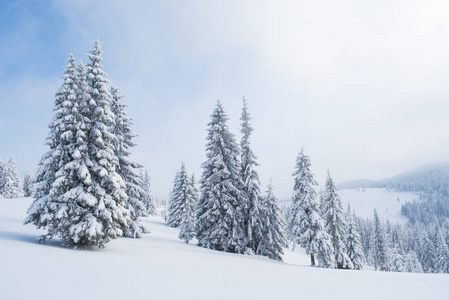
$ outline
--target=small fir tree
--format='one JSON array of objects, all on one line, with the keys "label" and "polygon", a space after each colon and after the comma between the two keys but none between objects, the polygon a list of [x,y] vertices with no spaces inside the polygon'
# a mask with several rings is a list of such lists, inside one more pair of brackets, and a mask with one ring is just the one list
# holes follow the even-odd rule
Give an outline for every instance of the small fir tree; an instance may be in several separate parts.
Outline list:
[{"label": "small fir tree", "polygon": [[27,170],[23,181],[23,185],[24,197],[31,197],[33,193],[34,187],[34,178],[32,174],[29,170]]},{"label": "small fir tree", "polygon": [[356,270],[361,270],[365,262],[365,258],[364,253],[362,247],[361,239],[359,231],[357,224],[355,220],[355,215],[350,215],[350,209],[348,206],[348,221],[349,219],[347,235],[346,237],[347,253]]},{"label": "small fir tree", "polygon": [[262,216],[263,226],[263,238],[260,242],[258,247],[256,250],[256,254],[266,256],[275,260],[282,261],[283,247],[288,246],[284,232],[285,223],[278,205],[278,201],[273,192],[273,186],[270,179],[270,184],[266,187],[268,188],[266,196],[261,198],[263,202]]},{"label": "small fir tree", "polygon": [[248,244],[245,225],[245,213],[247,200],[242,189],[243,184],[241,179],[238,159],[239,151],[234,136],[229,130],[227,124],[228,118],[219,100],[209,122],[206,150],[207,161],[202,164],[203,172],[201,180],[201,195],[198,204],[197,213],[196,234],[199,246],[227,252],[244,253]]},{"label": "small fir tree", "polygon": [[183,183],[183,188],[184,200],[181,204],[182,212],[180,226],[179,239],[183,240],[187,243],[192,240],[195,235],[196,210],[196,204],[197,200],[194,185],[193,178],[185,177],[185,181]]},{"label": "small fir tree", "polygon": [[382,271],[389,271],[389,251],[387,243],[386,233],[383,225],[377,213],[376,209],[374,209],[374,249],[375,269]]},{"label": "small fir tree", "polygon": [[18,175],[18,169],[16,164],[13,158],[11,158],[4,164],[3,171],[3,196],[6,198],[15,198],[19,197],[22,193],[22,189]]}]

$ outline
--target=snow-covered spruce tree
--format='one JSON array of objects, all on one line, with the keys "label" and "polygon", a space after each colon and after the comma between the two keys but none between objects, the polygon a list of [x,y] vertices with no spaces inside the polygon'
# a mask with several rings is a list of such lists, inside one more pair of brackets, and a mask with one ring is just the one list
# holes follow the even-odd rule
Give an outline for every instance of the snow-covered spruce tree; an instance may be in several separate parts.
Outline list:
[{"label": "snow-covered spruce tree", "polygon": [[195,235],[196,209],[197,200],[196,195],[193,178],[189,178],[186,176],[182,184],[182,188],[183,200],[180,204],[180,210],[182,211],[181,220],[179,227],[180,230],[179,235],[179,239],[183,240],[187,243],[192,240]]},{"label": "snow-covered spruce tree", "polygon": [[24,177],[23,184],[24,197],[31,197],[33,193],[34,187],[34,178],[32,174],[29,170],[27,170]]},{"label": "snow-covered spruce tree", "polygon": [[359,231],[355,218],[355,215],[350,213],[350,209],[348,206],[348,211],[347,215],[348,217],[348,228],[346,238],[347,253],[353,264],[354,269],[358,270],[362,269],[365,262],[365,258],[361,241],[361,237]]},{"label": "snow-covered spruce tree", "polygon": [[415,252],[414,251],[410,251],[405,255],[404,260],[404,266],[405,272],[416,273],[422,273],[423,271],[422,267]]},{"label": "snow-covered spruce tree", "polygon": [[359,229],[364,256],[365,256],[366,263],[369,265],[374,265],[373,251],[372,249],[374,244],[373,233],[374,232],[372,228],[373,227],[373,223],[371,220],[358,218],[354,215],[352,216],[356,219],[356,223]]},{"label": "snow-covered spruce tree", "polygon": [[[195,206],[192,206],[190,210],[190,208],[185,210],[182,216],[182,219],[179,228],[180,229],[179,233],[178,238],[188,243],[195,237],[195,223],[196,217]],[[192,215],[190,211],[194,211]]]},{"label": "snow-covered spruce tree", "polygon": [[282,261],[283,247],[287,247],[287,243],[284,231],[285,223],[278,205],[278,201],[273,192],[273,185],[270,183],[267,187],[267,194],[261,198],[263,202],[263,208],[260,212],[263,214],[261,218],[263,223],[263,238],[260,242],[256,250],[256,254],[268,257],[275,260]]},{"label": "snow-covered spruce tree", "polygon": [[316,199],[316,191],[314,187],[317,184],[310,169],[311,165],[309,157],[304,154],[302,149],[296,160],[296,171],[292,174],[295,178],[294,187],[294,194],[292,198],[291,212],[289,218],[287,226],[294,244],[298,244],[302,247],[306,249],[306,253],[310,254],[312,267],[316,264],[315,259],[317,257],[319,266],[329,268],[335,268],[335,259],[334,250],[332,245],[331,236],[326,232],[323,219],[321,218],[319,210],[319,205]]},{"label": "snow-covered spruce tree", "polygon": [[243,184],[241,179],[238,159],[239,151],[234,135],[229,130],[227,124],[228,118],[219,100],[209,122],[206,150],[207,159],[202,165],[203,171],[201,181],[201,195],[198,204],[197,213],[196,234],[199,246],[222,251],[238,253],[244,253],[247,249],[247,241],[244,215],[247,200],[242,189]]},{"label": "snow-covered spruce tree", "polygon": [[376,270],[385,271],[389,271],[389,251],[387,242],[386,233],[383,225],[377,213],[376,209],[374,209],[374,265]]},{"label": "snow-covered spruce tree", "polygon": [[148,216],[146,209],[142,201],[145,197],[145,191],[141,188],[142,183],[138,171],[142,166],[134,162],[129,159],[130,149],[136,145],[132,139],[138,135],[131,130],[132,120],[125,111],[126,105],[120,102],[123,96],[117,88],[111,87],[110,93],[112,97],[111,106],[111,112],[115,117],[115,122],[111,127],[111,131],[116,137],[113,142],[115,153],[119,161],[117,172],[124,180],[126,187],[126,193],[129,199],[126,203],[126,207],[130,212],[132,221],[129,225],[129,229],[124,228],[124,234],[128,237],[141,237],[143,233],[150,232],[141,223],[138,218],[142,216]]},{"label": "snow-covered spruce tree", "polygon": [[403,256],[400,252],[397,247],[391,248],[389,260],[390,258],[389,267],[389,271],[396,272],[404,272],[405,270],[405,261]]},{"label": "snow-covered spruce tree", "polygon": [[243,105],[241,117],[241,129],[242,137],[240,142],[241,152],[241,176],[243,183],[243,190],[245,193],[248,200],[245,215],[245,222],[246,232],[248,239],[248,246],[252,251],[257,252],[259,245],[264,238],[263,233],[264,228],[268,224],[263,224],[262,217],[265,213],[260,211],[264,209],[261,205],[260,186],[259,176],[255,168],[258,164],[256,161],[257,158],[251,148],[250,139],[253,129],[251,125],[251,117],[248,111],[247,100],[243,97]]},{"label": "snow-covered spruce tree", "polygon": [[[39,228],[47,228],[48,232],[44,239],[59,236],[63,245],[70,246],[103,246],[112,239],[121,236],[131,220],[129,211],[125,206],[127,199],[124,182],[116,172],[118,160],[114,152],[113,142],[116,137],[107,130],[114,122],[114,115],[109,111],[110,97],[105,85],[107,81],[101,68],[101,44],[97,41],[89,56],[90,62],[87,67],[86,87],[78,86],[84,82],[79,80],[80,74],[76,74],[73,57],[69,57],[69,62],[63,78],[64,82],[55,99],[55,116],[50,126],[50,134],[47,140],[51,150],[42,158],[37,175],[36,198],[29,210],[25,223],[33,223]],[[82,98],[79,89],[84,89],[87,93]]]},{"label": "snow-covered spruce tree", "polygon": [[337,194],[335,185],[329,171],[328,173],[325,188],[320,205],[321,214],[324,220],[326,231],[331,235],[332,243],[334,250],[336,265],[338,269],[351,269],[355,267],[347,254],[346,244],[347,224],[341,201],[339,195]]},{"label": "snow-covered spruce tree", "polygon": [[448,246],[445,241],[443,235],[439,226],[437,225],[435,230],[434,237],[434,244],[435,252],[436,256],[434,269],[434,273],[449,273],[449,251]]},{"label": "snow-covered spruce tree", "polygon": [[3,196],[6,198],[15,198],[19,197],[22,193],[22,189],[18,175],[18,169],[16,164],[13,158],[10,158],[5,164],[3,170]]},{"label": "snow-covered spruce tree", "polygon": [[141,187],[145,193],[144,196],[143,201],[142,201],[145,207],[147,214],[154,216],[158,215],[157,208],[157,203],[155,198],[152,194],[151,187],[151,182],[147,169],[143,169],[145,170],[141,173]]},{"label": "snow-covered spruce tree", "polygon": [[[193,179],[187,175],[187,171],[183,162],[182,162],[180,171],[176,174],[174,183],[173,188],[170,195],[170,203],[168,225],[172,227],[180,227],[184,218],[185,210],[188,209],[188,216],[191,214],[190,207],[193,206],[196,210],[197,197],[196,190],[194,186]],[[184,231],[190,230],[194,232],[193,228],[186,227],[189,224],[185,224],[185,228]],[[193,225],[195,222],[196,216],[195,215],[193,219],[190,217],[193,221]]]},{"label": "snow-covered spruce tree", "polygon": [[[180,178],[182,170],[182,168],[180,171],[176,172],[175,177],[173,183],[173,187],[170,192],[169,199],[168,218],[168,222],[167,220],[168,225],[175,228],[179,227],[181,220],[181,215],[182,213],[180,209],[180,203],[175,197],[179,195],[180,193],[182,181]],[[182,167],[185,165],[182,162]],[[184,175],[187,176],[187,174]]]},{"label": "snow-covered spruce tree", "polygon": [[393,225],[391,230],[390,237],[390,244],[391,242],[390,248],[392,248],[396,247],[399,253],[399,254],[403,255],[405,254],[404,235],[403,228],[398,224],[394,225]]},{"label": "snow-covered spruce tree", "polygon": [[421,264],[422,268],[425,273],[433,273],[436,258],[434,257],[435,253],[434,244],[431,237],[432,232],[429,233],[423,224],[417,224],[419,225],[414,227],[415,231],[414,233],[416,237],[417,241],[416,245],[414,249]]}]

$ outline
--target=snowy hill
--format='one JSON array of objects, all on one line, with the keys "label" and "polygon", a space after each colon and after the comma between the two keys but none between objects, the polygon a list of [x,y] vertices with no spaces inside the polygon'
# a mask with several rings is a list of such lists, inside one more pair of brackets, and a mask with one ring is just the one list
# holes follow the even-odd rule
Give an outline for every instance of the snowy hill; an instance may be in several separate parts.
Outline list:
[{"label": "snowy hill", "polygon": [[344,206],[346,209],[349,202],[352,210],[355,210],[356,214],[357,215],[364,218],[372,218],[374,208],[376,208],[379,216],[384,219],[388,219],[392,222],[406,223],[408,219],[405,216],[401,215],[401,205],[408,201],[419,199],[419,195],[413,192],[401,192],[389,191],[384,188],[368,188],[364,189],[353,189],[339,190],[338,193],[342,200]]},{"label": "snowy hill", "polygon": [[419,274],[319,269],[308,266],[309,257],[300,249],[293,253],[286,249],[285,263],[276,262],[262,257],[224,253],[201,248],[193,244],[186,244],[177,239],[178,230],[167,226],[158,218],[144,218],[144,222],[153,232],[137,240],[125,238],[112,241],[104,250],[73,250],[60,247],[56,240],[44,245],[34,242],[40,233],[34,227],[22,225],[26,210],[31,202],[31,198],[7,199],[0,198],[0,300],[31,299],[234,299],[294,299],[298,298],[311,299],[443,299],[448,292],[449,276],[441,274]]}]

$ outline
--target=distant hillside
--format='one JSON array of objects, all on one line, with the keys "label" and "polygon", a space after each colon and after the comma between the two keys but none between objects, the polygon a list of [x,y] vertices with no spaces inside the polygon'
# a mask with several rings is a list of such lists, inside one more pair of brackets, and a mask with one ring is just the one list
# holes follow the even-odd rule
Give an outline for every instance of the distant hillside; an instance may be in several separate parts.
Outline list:
[{"label": "distant hillside", "polygon": [[420,192],[426,194],[434,194],[449,195],[449,163],[440,163],[438,164],[427,165],[417,169],[399,174],[393,177],[381,180],[352,180],[343,182],[337,185],[340,190],[344,189],[367,188],[385,188],[400,192],[404,191],[415,192]]},{"label": "distant hillside", "polygon": [[384,186],[388,189],[392,189],[396,191],[405,191],[422,192],[429,195],[439,194],[446,196],[448,195],[449,181],[449,163],[442,164],[425,166],[411,171],[400,174],[384,181]]}]

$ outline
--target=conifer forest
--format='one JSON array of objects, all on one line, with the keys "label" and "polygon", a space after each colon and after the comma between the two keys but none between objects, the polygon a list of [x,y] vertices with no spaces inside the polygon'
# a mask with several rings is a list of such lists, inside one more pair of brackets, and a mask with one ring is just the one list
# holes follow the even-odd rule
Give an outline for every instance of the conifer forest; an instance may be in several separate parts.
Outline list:
[{"label": "conifer forest", "polygon": [[0,116],[0,242],[0,299],[280,299],[284,298],[337,299],[444,299],[449,290],[449,177],[447,121],[447,50],[445,35],[449,33],[444,3],[405,4],[328,2],[324,6],[307,1],[253,1],[212,3],[206,1],[152,2],[90,1],[26,3],[15,1],[2,4],[0,86],[3,101]]}]

